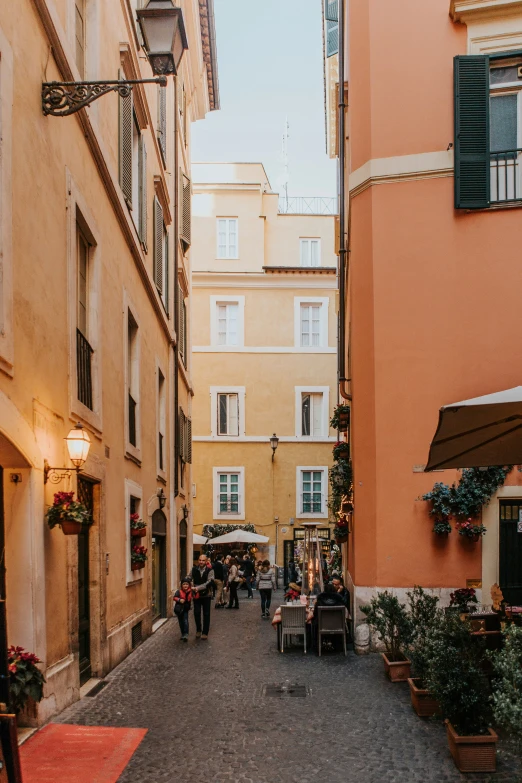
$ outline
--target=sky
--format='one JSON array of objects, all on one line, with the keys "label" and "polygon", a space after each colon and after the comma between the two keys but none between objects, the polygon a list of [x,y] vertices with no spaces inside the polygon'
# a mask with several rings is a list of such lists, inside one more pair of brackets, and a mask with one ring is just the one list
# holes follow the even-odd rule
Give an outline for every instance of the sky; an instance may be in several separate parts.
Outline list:
[{"label": "sky", "polygon": [[290,196],[336,196],[336,162],[326,156],[323,80],[322,0],[215,0],[219,82],[221,110],[209,113],[205,120],[194,123],[192,131],[192,161],[197,162],[263,162],[273,189],[281,191],[284,180],[282,141],[287,117],[290,128],[288,144]]}]

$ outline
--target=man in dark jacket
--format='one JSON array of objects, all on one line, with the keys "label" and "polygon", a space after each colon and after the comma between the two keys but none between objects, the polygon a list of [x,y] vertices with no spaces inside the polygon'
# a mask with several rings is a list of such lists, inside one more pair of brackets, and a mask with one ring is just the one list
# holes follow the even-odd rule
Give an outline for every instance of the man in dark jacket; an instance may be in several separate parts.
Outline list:
[{"label": "man in dark jacket", "polygon": [[[202,554],[198,560],[198,564],[192,568],[192,580],[194,596],[194,616],[196,627],[196,637],[206,640],[208,636],[210,625],[212,594],[211,590],[214,579],[214,571],[212,567],[209,563],[206,555]],[[201,622],[201,615],[203,612],[203,628]]]},{"label": "man in dark jacket", "polygon": [[213,564],[214,576],[214,581],[216,589],[215,600],[215,609],[222,608],[225,606],[224,595],[225,573],[225,568],[223,564],[223,554],[218,554]]},{"label": "man in dark jacket", "polygon": [[255,567],[253,562],[246,553],[241,564],[240,562],[239,568],[242,573],[245,580],[245,585],[248,591],[247,598],[253,599],[252,581],[253,581],[255,574]]},{"label": "man in dark jacket", "polygon": [[349,592],[344,585],[342,577],[338,576],[333,576],[332,580],[332,584],[335,589],[337,593],[343,600],[345,606],[348,611],[350,611],[350,596]]}]

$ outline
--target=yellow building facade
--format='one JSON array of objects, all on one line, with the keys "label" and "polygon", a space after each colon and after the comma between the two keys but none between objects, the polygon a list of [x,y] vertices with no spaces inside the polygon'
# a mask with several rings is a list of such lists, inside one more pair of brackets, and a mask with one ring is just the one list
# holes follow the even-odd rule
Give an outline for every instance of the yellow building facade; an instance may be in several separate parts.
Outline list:
[{"label": "yellow building facade", "polygon": [[[259,558],[264,556],[281,566],[293,556],[293,541],[300,539],[302,522],[315,519],[329,537],[328,474],[335,435],[328,425],[336,399],[336,267],[334,215],[284,213],[261,164],[193,164],[193,307],[192,311],[194,398],[193,490],[195,531],[201,533],[205,525],[253,524],[257,532],[269,536],[269,544],[259,547]],[[279,440],[273,459],[270,439],[275,432]],[[314,209],[311,199],[304,207]]]},{"label": "yellow building facade", "polygon": [[[1,525],[5,547],[8,642],[38,654],[47,682],[37,721],[44,721],[79,697],[81,684],[110,672],[169,612],[171,594],[188,559],[191,524],[190,428],[192,388],[188,323],[190,310],[190,125],[218,105],[212,0],[181,0],[188,45],[176,77],[168,77],[167,87],[140,83],[127,98],[112,92],[70,117],[45,116],[42,110],[42,82],[153,78],[142,44],[135,14],[142,0],[20,0],[0,7],[0,461],[3,495]],[[50,530],[44,518],[56,491],[73,491],[92,513],[93,523],[83,534],[64,536],[59,527]],[[63,438],[78,421],[92,440],[89,456],[80,474],[47,473],[46,467],[71,467]],[[144,567],[132,570],[132,548],[135,542],[149,550]],[[129,523],[133,512],[147,523],[145,538],[134,539]]]}]

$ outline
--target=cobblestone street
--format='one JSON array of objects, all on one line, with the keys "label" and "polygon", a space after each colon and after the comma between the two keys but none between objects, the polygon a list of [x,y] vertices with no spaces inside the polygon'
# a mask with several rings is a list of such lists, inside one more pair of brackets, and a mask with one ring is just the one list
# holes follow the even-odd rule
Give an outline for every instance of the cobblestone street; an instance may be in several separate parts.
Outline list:
[{"label": "cobblestone street", "polygon": [[[499,747],[497,775],[459,775],[451,759],[443,726],[418,719],[411,708],[407,684],[390,684],[385,678],[380,656],[326,655],[320,659],[314,653],[304,656],[298,647],[282,656],[276,649],[276,634],[268,621],[261,621],[257,593],[252,602],[242,598],[240,611],[213,611],[209,642],[196,640],[192,618],[189,644],[180,644],[177,621],[170,620],[107,678],[109,684],[95,698],[85,698],[60,716],[57,722],[148,728],[147,734],[119,783],[159,783],[163,781],[230,783],[341,783],[393,783],[479,781],[522,782],[522,765]],[[312,690],[309,698],[263,698],[262,685],[286,681],[306,685]]]}]

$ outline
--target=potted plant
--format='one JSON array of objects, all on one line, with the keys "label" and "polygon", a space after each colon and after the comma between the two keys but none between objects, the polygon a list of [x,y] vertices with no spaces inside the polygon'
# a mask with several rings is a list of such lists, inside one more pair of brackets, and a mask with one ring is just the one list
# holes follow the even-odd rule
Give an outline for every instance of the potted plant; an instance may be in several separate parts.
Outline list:
[{"label": "potted plant", "polygon": [[440,705],[441,713],[445,717],[449,747],[455,763],[461,772],[493,772],[496,768],[496,744],[498,737],[490,727],[492,716],[489,681],[483,669],[484,655],[484,643],[472,636],[470,623],[461,620],[457,613],[443,613],[427,637],[427,653],[429,661],[425,678],[427,686]]},{"label": "potted plant", "polygon": [[147,525],[140,517],[138,513],[134,513],[130,515],[130,520],[131,536],[141,538],[146,535],[146,531]]},{"label": "potted plant", "polygon": [[429,661],[427,643],[427,636],[435,625],[442,611],[438,608],[439,598],[428,593],[419,586],[415,586],[413,590],[407,593],[410,603],[410,617],[412,629],[411,641],[408,652],[408,656],[412,663],[414,677],[408,679],[412,706],[419,717],[431,717],[440,712],[440,708],[436,700],[426,687],[425,682]]},{"label": "potted plant", "polygon": [[10,696],[11,704],[17,715],[31,710],[32,714],[28,714],[21,719],[21,723],[36,724],[36,703],[40,702],[43,697],[43,686],[45,682],[44,676],[37,666],[40,660],[35,654],[27,652],[21,647],[10,646],[8,650],[8,667],[10,678]]},{"label": "potted plant", "polygon": [[349,531],[347,518],[343,515],[340,515],[337,523],[334,529],[333,533],[335,540],[337,544],[345,543],[348,539],[348,535]]},{"label": "potted plant", "polygon": [[147,554],[147,550],[144,546],[133,545],[131,553],[131,571],[139,570],[143,569],[146,561],[148,560]]},{"label": "potted plant", "polygon": [[477,604],[476,591],[474,588],[461,588],[450,593],[450,609],[453,609],[461,615],[467,615],[475,610],[475,607],[470,606],[470,604]]},{"label": "potted plant", "polygon": [[519,755],[522,750],[522,628],[514,625],[508,625],[503,632],[504,644],[501,650],[491,654],[493,665],[493,686],[492,702],[495,724],[504,730],[513,743]]},{"label": "potted plant", "polygon": [[449,518],[445,517],[446,518],[436,518],[434,523],[433,530],[434,533],[442,537],[447,537],[452,531],[452,527],[449,521]]},{"label": "potted plant", "polygon": [[348,430],[350,421],[350,405],[338,404],[334,410],[330,425],[333,429],[344,432]]},{"label": "potted plant", "polygon": [[338,441],[333,448],[333,456],[334,460],[344,459],[348,460],[350,456],[349,448],[349,444],[343,441]]},{"label": "potted plant", "polygon": [[48,510],[46,514],[46,519],[49,526],[52,530],[56,525],[61,525],[62,531],[65,535],[78,535],[82,530],[83,526],[92,524],[92,516],[86,506],[79,502],[74,500],[74,492],[59,492],[54,494],[54,501],[52,506]]},{"label": "potted plant", "polygon": [[456,526],[460,536],[464,536],[476,543],[487,531],[486,527],[479,522],[474,521],[472,518],[468,518],[462,521],[457,521]]},{"label": "potted plant", "polygon": [[411,622],[405,605],[400,603],[397,597],[386,590],[371,599],[370,604],[366,606],[361,606],[361,610],[366,616],[367,622],[378,634],[384,644],[386,652],[382,654],[386,674],[392,682],[407,681],[410,676],[411,661],[403,654],[411,639]]}]

